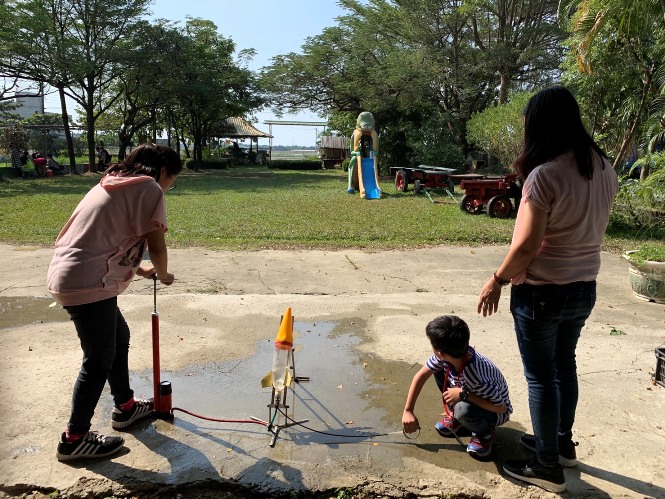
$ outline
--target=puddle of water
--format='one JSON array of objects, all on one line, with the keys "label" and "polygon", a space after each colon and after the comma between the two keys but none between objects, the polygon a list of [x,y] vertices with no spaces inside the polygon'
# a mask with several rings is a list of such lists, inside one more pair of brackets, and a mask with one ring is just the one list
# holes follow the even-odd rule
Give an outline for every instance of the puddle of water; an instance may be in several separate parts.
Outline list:
[{"label": "puddle of water", "polygon": [[50,306],[55,300],[50,297],[0,297],[0,329],[23,326],[34,324],[52,322],[60,322],[69,320],[69,315],[60,305]]},{"label": "puddle of water", "polygon": [[[365,323],[357,318],[337,322],[296,322],[294,326],[296,376],[308,376],[311,381],[292,384],[287,400],[289,417],[297,421],[308,419],[305,423],[281,430],[275,447],[269,451],[272,458],[292,461],[323,462],[327,459],[343,456],[353,456],[375,468],[402,467],[403,457],[413,457],[449,469],[490,471],[498,469],[494,463],[473,460],[455,439],[443,439],[434,430],[433,423],[442,417],[441,397],[433,381],[424,387],[415,410],[424,428],[418,438],[408,441],[401,433],[401,418],[406,396],[413,376],[421,366],[395,362],[387,362],[371,355],[361,354],[356,348],[364,339]],[[260,388],[260,380],[272,367],[273,339],[259,341],[255,355],[246,359],[193,366],[183,371],[168,372],[168,359],[161,359],[161,381],[171,381],[173,406],[201,415],[221,419],[248,419],[252,416],[267,421],[269,417],[270,389]],[[234,432],[238,438],[264,438],[267,446],[271,437],[265,428],[258,425],[219,423],[220,428]],[[152,371],[134,374],[133,385],[137,394],[152,396]],[[175,426],[190,427],[192,422],[202,428],[214,428],[218,424],[195,418],[175,410]],[[511,457],[515,455],[518,437],[523,429],[503,430],[498,442],[502,447],[511,448]],[[275,423],[284,425],[285,419],[281,414]]]}]

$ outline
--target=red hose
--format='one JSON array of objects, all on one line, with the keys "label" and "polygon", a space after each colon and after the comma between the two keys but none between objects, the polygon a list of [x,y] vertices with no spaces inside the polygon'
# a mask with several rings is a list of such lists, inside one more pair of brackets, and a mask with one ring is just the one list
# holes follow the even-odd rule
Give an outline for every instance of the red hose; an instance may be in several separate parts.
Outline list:
[{"label": "red hose", "polygon": [[209,417],[200,415],[178,407],[173,407],[171,411],[180,411],[197,418],[206,420],[210,421],[226,423],[248,423],[259,424],[264,426],[268,426],[268,424],[262,421],[254,420],[246,420],[224,419],[213,418]]}]

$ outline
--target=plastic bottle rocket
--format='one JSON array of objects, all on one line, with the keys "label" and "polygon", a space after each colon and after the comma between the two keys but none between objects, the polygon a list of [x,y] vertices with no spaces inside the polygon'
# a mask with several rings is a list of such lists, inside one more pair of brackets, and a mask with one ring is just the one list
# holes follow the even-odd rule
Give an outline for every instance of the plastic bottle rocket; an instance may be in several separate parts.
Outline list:
[{"label": "plastic bottle rocket", "polygon": [[267,373],[261,381],[261,387],[268,387],[272,386],[276,392],[281,392],[285,386],[291,385],[292,377],[290,371],[290,357],[293,346],[293,325],[291,308],[289,306],[284,314],[277,334],[274,343],[274,349],[273,362],[271,371]]}]

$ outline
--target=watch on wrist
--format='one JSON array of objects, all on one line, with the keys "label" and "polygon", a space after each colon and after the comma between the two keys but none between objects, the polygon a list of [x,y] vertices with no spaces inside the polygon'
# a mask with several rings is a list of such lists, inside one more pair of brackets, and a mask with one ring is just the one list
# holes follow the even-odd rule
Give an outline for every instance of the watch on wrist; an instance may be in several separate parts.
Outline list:
[{"label": "watch on wrist", "polygon": [[459,392],[459,397],[461,401],[465,401],[466,402],[468,398],[468,394],[469,395],[465,388],[461,388],[463,389]]},{"label": "watch on wrist", "polygon": [[496,272],[493,273],[493,278],[499,285],[503,287],[508,285],[509,283],[510,285],[510,280],[508,280],[502,279],[497,276]]}]

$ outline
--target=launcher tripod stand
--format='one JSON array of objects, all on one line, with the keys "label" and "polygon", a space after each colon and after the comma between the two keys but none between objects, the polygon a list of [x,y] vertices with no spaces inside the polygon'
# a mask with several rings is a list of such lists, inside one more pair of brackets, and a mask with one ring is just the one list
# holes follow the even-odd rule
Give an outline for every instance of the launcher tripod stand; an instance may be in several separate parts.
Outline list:
[{"label": "launcher tripod stand", "polygon": [[[279,434],[282,429],[303,423],[308,422],[308,419],[296,420],[291,419],[288,415],[289,406],[287,403],[287,394],[290,382],[279,392],[272,386],[271,401],[268,406],[269,414],[267,421],[251,416],[251,419],[265,424],[268,431],[271,435],[270,447],[274,447]],[[291,381],[298,383],[307,382],[311,379],[306,376],[296,376],[294,354],[293,347],[289,352],[289,368],[292,372]],[[273,423],[278,419],[280,411],[283,415],[285,420],[283,424],[277,424]]]}]

